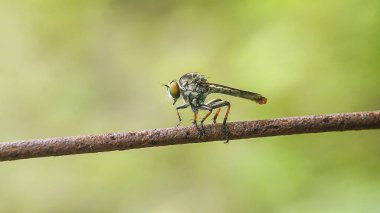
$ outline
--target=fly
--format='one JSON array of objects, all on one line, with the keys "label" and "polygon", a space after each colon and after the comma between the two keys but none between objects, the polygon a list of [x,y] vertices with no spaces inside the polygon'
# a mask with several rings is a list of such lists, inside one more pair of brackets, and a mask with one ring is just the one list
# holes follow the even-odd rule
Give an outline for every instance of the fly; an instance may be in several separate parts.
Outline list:
[{"label": "fly", "polygon": [[[167,88],[168,96],[173,99],[173,106],[179,98],[182,97],[184,101],[183,105],[176,107],[177,114],[179,122],[176,126],[179,126],[182,120],[178,110],[190,107],[194,114],[194,118],[193,123],[199,132],[200,136],[205,136],[205,131],[203,125],[204,121],[209,117],[214,110],[216,110],[215,114],[213,118],[213,123],[215,124],[222,107],[228,107],[222,123],[225,136],[227,143],[229,140],[229,132],[226,125],[231,106],[230,102],[219,99],[214,99],[204,103],[208,94],[215,93],[219,93],[242,98],[254,101],[259,104],[266,104],[267,99],[261,95],[257,93],[241,90],[218,84],[207,82],[207,78],[205,76],[198,73],[186,73],[177,81],[173,80],[168,84],[164,84]],[[200,122],[200,128],[197,123],[198,115],[198,110],[204,110],[209,111]]]}]

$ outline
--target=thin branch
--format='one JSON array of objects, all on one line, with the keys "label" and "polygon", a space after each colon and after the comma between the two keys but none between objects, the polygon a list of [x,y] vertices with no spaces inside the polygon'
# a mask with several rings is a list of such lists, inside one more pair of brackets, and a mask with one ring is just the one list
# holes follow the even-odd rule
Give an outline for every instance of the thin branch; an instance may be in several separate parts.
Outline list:
[{"label": "thin branch", "polygon": [[[68,155],[132,149],[182,144],[225,140],[222,127],[219,123],[218,125],[205,125],[206,136],[200,138],[198,132],[194,126],[184,127],[160,129],[148,130],[138,132],[118,133],[112,133],[100,135],[94,135],[28,140],[12,142],[6,142],[0,143],[0,161],[14,160],[40,157]],[[238,139],[286,135],[338,131],[373,129],[380,129],[380,111],[373,111],[371,112],[360,112],[340,114],[316,115],[282,118],[267,120],[262,120],[239,122],[232,122],[227,124],[230,132],[230,140]]]}]

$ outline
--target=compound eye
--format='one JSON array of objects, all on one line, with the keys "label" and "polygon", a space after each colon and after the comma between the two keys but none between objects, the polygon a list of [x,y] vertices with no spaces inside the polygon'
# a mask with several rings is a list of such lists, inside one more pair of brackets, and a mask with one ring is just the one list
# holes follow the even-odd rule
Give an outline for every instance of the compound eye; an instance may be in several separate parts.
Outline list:
[{"label": "compound eye", "polygon": [[180,89],[178,83],[174,81],[170,82],[168,86],[169,86],[169,91],[171,96],[175,99],[179,98],[180,96]]}]

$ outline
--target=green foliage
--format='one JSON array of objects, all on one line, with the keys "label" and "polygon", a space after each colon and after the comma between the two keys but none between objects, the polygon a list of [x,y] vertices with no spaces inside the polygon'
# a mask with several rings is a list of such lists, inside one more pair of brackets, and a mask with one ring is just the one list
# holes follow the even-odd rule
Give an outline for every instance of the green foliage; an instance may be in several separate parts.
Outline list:
[{"label": "green foliage", "polygon": [[[230,121],[248,120],[312,114],[376,110],[380,105],[380,2],[372,0],[323,1],[199,1],[104,0],[88,1],[13,1],[5,0],[0,3],[0,141],[139,130],[174,126],[178,120],[162,85],[190,71],[200,72],[209,77],[209,81],[260,93],[268,98],[268,105],[260,106],[249,101],[231,97],[213,95],[209,98],[221,97],[232,102]],[[0,212],[274,212],[379,212],[378,201],[380,197],[379,131],[330,133],[233,141],[227,145],[220,143],[186,145],[118,152],[26,160],[0,163]],[[190,126],[191,112],[183,112],[184,124]]]}]

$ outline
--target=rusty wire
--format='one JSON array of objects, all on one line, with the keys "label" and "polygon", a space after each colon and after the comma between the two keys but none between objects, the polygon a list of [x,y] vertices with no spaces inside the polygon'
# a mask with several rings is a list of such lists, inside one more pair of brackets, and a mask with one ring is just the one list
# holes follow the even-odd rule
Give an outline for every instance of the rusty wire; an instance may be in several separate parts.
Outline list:
[{"label": "rusty wire", "polygon": [[[38,139],[10,142],[4,142],[0,143],[0,161],[5,161],[40,157],[70,155],[77,154],[101,152],[119,150],[123,150],[162,146],[225,140],[222,125],[219,124],[205,125],[206,136],[200,137],[196,128],[192,126],[161,129],[146,130],[138,132],[116,133],[97,135],[62,137],[43,139]],[[227,124],[230,134],[230,140],[239,139],[310,133],[372,129],[380,129],[380,111],[372,111],[370,112],[362,112],[304,116],[240,122],[232,122]]]}]

